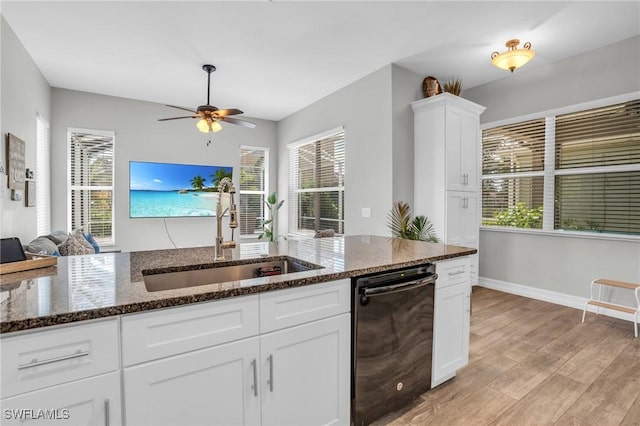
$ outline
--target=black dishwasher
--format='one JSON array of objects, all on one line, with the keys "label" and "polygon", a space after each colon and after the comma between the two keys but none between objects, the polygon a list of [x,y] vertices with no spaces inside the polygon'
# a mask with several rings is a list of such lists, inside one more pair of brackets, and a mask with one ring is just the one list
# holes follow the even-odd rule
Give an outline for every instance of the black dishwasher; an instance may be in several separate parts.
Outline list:
[{"label": "black dishwasher", "polygon": [[434,285],[437,277],[433,263],[404,269],[352,278],[352,391],[351,421],[354,426],[367,425],[388,413],[402,408],[419,395],[430,389],[431,379],[434,297]]}]

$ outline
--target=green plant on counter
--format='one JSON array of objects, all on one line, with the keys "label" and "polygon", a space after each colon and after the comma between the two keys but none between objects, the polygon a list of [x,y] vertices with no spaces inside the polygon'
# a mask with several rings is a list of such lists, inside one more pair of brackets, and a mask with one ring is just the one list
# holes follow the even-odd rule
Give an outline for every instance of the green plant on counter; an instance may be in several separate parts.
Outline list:
[{"label": "green plant on counter", "polygon": [[388,216],[388,226],[393,236],[405,239],[433,242],[440,242],[437,236],[433,225],[426,216],[420,215],[412,218],[411,210],[408,203],[401,201],[394,202],[394,204]]},{"label": "green plant on counter", "polygon": [[284,200],[277,201],[277,197],[276,192],[272,192],[264,202],[267,207],[269,211],[269,215],[270,219],[264,221],[262,227],[262,233],[258,237],[258,239],[266,238],[271,242],[275,241],[281,237],[286,240],[286,237],[281,235],[277,235],[276,220],[277,216],[277,211],[283,206]]},{"label": "green plant on counter", "polygon": [[543,207],[541,206],[529,209],[524,203],[520,202],[514,207],[494,212],[494,217],[496,220],[494,225],[500,226],[524,228],[532,228],[539,229],[542,227]]}]

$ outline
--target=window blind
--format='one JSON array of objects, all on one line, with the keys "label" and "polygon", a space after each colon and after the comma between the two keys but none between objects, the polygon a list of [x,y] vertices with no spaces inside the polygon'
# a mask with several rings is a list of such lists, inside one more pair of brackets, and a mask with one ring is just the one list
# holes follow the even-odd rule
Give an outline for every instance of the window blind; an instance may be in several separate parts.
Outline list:
[{"label": "window blind", "polygon": [[250,236],[259,234],[266,214],[264,203],[268,194],[267,176],[268,170],[268,149],[264,148],[241,147],[240,164],[239,205],[239,227],[241,236]]},{"label": "window blind", "polygon": [[616,233],[640,234],[640,99],[627,102],[558,116],[556,120],[556,136],[555,149],[556,165],[555,188],[555,229]]},{"label": "window blind", "polygon": [[485,129],[482,133],[483,161],[482,192],[482,225],[509,226],[527,228],[542,228],[544,188],[545,148],[545,118]]},{"label": "window blind", "polygon": [[114,244],[113,233],[113,174],[114,140],[113,134],[81,132],[70,132],[69,160],[70,182],[69,190],[70,194],[70,209],[69,226],[71,230],[82,228],[93,235],[100,244]]},{"label": "window blind", "polygon": [[570,114],[559,115],[556,119],[556,142],[555,146],[556,162],[556,169],[636,164],[640,164],[640,100],[632,101]]},{"label": "window blind", "polygon": [[50,188],[50,144],[49,123],[40,116],[36,116],[36,170],[35,174],[36,188],[36,227],[38,236],[49,234],[51,230],[51,223],[50,219],[51,215]]},{"label": "window blind", "polygon": [[320,230],[332,229],[339,234],[344,234],[344,196],[345,160],[344,131],[340,130],[315,140],[308,140],[301,144],[292,144],[289,149],[289,232],[307,234]]}]

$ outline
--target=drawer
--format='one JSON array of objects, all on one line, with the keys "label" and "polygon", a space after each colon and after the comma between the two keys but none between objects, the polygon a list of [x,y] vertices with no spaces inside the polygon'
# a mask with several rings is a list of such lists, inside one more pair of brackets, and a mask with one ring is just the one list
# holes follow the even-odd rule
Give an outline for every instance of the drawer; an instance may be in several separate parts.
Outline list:
[{"label": "drawer", "polygon": [[117,318],[112,319],[40,330],[1,338],[2,362],[2,384],[1,397],[4,398],[35,390],[113,371],[119,370],[118,333],[118,325]]},{"label": "drawer", "polygon": [[469,257],[462,257],[449,260],[441,261],[436,262],[436,273],[439,275],[436,283],[436,287],[445,287],[456,284],[468,282],[470,279],[470,261]]},{"label": "drawer", "polygon": [[264,333],[332,316],[350,311],[350,279],[341,280],[270,292],[260,294],[260,332]]},{"label": "drawer", "polygon": [[170,356],[236,340],[258,334],[259,326],[259,317],[258,294],[225,299],[185,306],[122,316],[122,342],[123,364],[127,366],[151,360]]}]

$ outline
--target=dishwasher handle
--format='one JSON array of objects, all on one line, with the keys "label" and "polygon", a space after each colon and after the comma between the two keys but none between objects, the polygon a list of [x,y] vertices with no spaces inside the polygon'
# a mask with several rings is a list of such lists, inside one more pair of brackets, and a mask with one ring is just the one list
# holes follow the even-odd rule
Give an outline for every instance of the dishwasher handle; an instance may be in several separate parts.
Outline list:
[{"label": "dishwasher handle", "polygon": [[433,273],[426,277],[421,279],[403,282],[390,285],[373,287],[364,287],[361,289],[360,302],[362,306],[368,304],[368,298],[378,296],[385,295],[416,289],[430,284],[434,284],[438,277],[438,274]]}]

